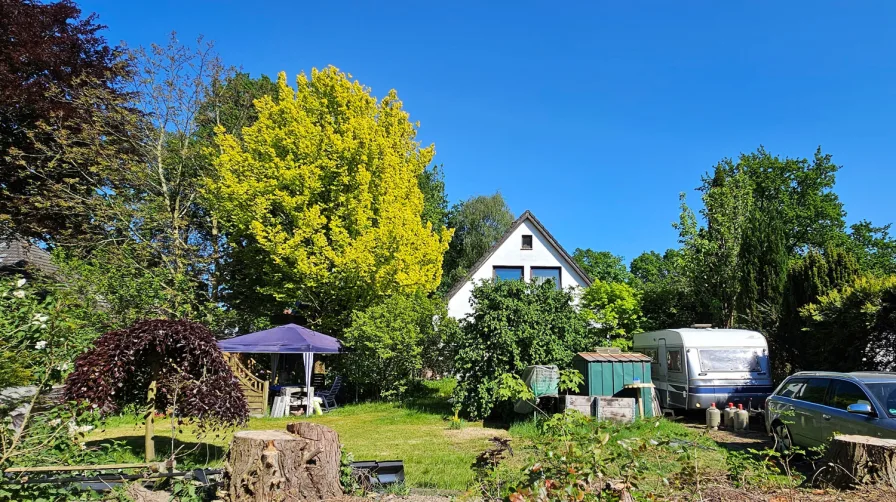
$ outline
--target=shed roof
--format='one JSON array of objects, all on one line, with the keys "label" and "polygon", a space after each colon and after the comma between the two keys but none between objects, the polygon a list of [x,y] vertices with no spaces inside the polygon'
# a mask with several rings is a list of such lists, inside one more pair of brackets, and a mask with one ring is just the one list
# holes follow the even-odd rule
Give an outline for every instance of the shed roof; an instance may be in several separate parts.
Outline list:
[{"label": "shed roof", "polygon": [[585,352],[579,353],[577,355],[589,362],[650,362],[651,358],[643,354],[630,352],[628,353],[622,353]]}]

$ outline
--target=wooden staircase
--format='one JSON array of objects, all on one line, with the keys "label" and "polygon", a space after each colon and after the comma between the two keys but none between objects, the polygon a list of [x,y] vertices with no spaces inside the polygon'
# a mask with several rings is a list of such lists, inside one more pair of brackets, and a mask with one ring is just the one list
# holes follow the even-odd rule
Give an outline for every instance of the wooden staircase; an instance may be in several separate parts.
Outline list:
[{"label": "wooden staircase", "polygon": [[238,380],[248,404],[249,410],[251,416],[266,416],[269,391],[269,382],[258,378],[247,369],[240,360],[238,354],[226,353],[224,355],[233,372],[234,375]]}]

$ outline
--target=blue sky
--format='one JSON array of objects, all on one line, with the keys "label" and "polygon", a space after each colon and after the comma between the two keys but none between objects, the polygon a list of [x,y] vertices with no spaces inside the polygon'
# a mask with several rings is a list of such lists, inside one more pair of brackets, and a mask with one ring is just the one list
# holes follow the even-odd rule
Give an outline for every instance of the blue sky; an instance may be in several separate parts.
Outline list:
[{"label": "blue sky", "polygon": [[892,146],[896,144],[896,30],[896,2],[789,1],[721,2],[487,2],[365,2],[282,2],[118,1],[79,1],[85,12],[98,12],[110,42],[126,41],[131,46],[164,41],[172,29],[186,42],[201,34],[213,40],[226,63],[239,66],[254,75],[286,71],[291,80],[300,71],[332,64],[350,73],[380,96],[394,87],[420,128],[420,140],[436,144],[437,162],[444,164],[448,194],[452,202],[500,190],[516,215],[529,208],[570,252],[577,247],[609,250],[630,260],[643,251],[677,246],[677,235],[670,225],[678,216],[678,194],[684,190],[695,204],[698,179],[719,160],[764,145],[771,153],[809,158],[820,144],[842,166],[836,187],[851,222],[867,218],[878,224],[896,221],[896,172]]}]

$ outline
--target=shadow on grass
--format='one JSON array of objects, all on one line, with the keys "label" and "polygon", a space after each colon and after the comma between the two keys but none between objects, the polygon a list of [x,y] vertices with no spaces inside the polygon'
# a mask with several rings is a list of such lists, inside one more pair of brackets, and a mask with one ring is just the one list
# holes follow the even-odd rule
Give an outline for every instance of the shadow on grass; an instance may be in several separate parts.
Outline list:
[{"label": "shadow on grass", "polygon": [[[174,439],[173,446],[179,470],[201,467],[220,465],[224,459],[225,451],[223,447],[211,443],[184,441]],[[143,436],[122,436],[90,441],[86,443],[86,447],[102,448],[106,445],[118,443],[121,448],[116,448],[115,460],[121,462],[143,462],[145,449]],[[160,435],[155,441],[156,456],[159,460],[167,458],[172,454],[172,439]]]},{"label": "shadow on grass", "polygon": [[403,407],[417,412],[445,416],[445,417],[453,415],[452,404],[448,401],[450,393],[443,385],[439,385],[439,381],[431,381],[414,384],[408,392],[407,397],[402,403]]}]

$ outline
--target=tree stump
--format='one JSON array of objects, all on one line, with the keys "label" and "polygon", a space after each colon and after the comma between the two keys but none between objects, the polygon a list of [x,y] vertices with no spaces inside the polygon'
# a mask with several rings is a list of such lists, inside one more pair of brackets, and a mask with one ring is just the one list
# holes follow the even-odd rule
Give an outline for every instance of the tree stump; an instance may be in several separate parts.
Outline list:
[{"label": "tree stump", "polygon": [[229,500],[233,502],[250,502],[324,500],[343,495],[339,481],[341,453],[337,432],[316,423],[289,424],[296,434],[280,431],[240,431],[235,434],[226,460],[224,481]]},{"label": "tree stump", "polygon": [[826,454],[824,470],[820,474],[821,480],[841,489],[864,484],[872,484],[886,486],[896,489],[896,440],[854,435],[841,435],[834,438]]}]

